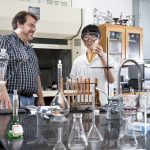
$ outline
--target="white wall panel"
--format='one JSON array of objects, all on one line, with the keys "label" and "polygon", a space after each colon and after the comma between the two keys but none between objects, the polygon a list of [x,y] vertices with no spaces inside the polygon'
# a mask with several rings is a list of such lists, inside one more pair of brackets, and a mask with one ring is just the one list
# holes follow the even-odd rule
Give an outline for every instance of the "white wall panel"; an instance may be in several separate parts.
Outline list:
[{"label": "white wall panel", "polygon": [[94,23],[93,22],[93,9],[96,8],[100,11],[103,12],[107,12],[108,10],[112,13],[113,17],[119,17],[121,12],[122,12],[124,17],[128,15],[132,15],[132,0],[72,0],[72,7],[74,7],[83,8],[84,12],[84,24]]},{"label": "white wall panel", "polygon": [[135,23],[136,26],[139,26],[143,28],[143,45],[144,55],[144,59],[150,59],[150,35],[149,37],[150,33],[150,16],[149,18],[150,10],[150,0],[133,0],[133,11],[134,15],[138,15],[140,17],[136,18]]},{"label": "white wall panel", "polygon": [[83,10],[83,24],[86,24],[84,25],[91,23],[93,23],[93,8],[95,7],[93,1],[94,0],[72,0],[72,7],[82,8]]},{"label": "white wall panel", "polygon": [[142,1],[141,6],[141,17],[140,22],[141,20],[140,24],[143,28],[144,29],[143,38],[144,43],[143,44],[144,54],[144,58],[146,59],[150,59],[150,26],[149,28],[150,24],[150,14],[149,16],[150,12],[150,1],[148,0],[142,0],[141,3]]}]

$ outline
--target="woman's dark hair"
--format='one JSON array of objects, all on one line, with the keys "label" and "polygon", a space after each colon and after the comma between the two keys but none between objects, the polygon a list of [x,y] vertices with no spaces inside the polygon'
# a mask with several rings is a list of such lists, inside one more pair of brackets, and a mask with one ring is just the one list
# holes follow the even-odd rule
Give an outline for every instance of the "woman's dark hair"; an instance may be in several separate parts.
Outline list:
[{"label": "woman's dark hair", "polygon": [[82,35],[86,35],[84,34],[91,32],[98,33],[101,38],[101,33],[98,27],[98,26],[90,24],[86,26],[85,26],[82,31],[81,37],[82,39]]},{"label": "woman's dark hair", "polygon": [[34,18],[36,22],[37,20],[38,22],[38,20],[37,16],[30,12],[25,11],[21,11],[17,13],[14,17],[12,21],[12,26],[13,30],[17,29],[17,22],[21,23],[19,24],[24,24],[26,21],[26,16],[30,16]]}]

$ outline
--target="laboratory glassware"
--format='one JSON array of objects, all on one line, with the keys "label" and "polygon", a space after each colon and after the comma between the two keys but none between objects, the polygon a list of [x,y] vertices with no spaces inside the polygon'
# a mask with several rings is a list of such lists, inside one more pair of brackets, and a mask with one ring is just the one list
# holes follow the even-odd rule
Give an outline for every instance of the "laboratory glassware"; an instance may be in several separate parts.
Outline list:
[{"label": "laboratory glassware", "polygon": [[69,149],[78,150],[78,149],[82,150],[86,148],[87,144],[87,139],[85,135],[84,129],[82,123],[82,114],[80,113],[74,113],[73,116],[73,124],[70,135],[69,139],[68,144]]}]

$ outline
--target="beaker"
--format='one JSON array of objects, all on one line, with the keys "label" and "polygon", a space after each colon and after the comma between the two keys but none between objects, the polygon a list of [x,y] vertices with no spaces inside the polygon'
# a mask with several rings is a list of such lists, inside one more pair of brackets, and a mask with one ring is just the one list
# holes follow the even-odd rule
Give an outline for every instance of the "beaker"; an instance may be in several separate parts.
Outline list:
[{"label": "beaker", "polygon": [[108,98],[108,104],[106,108],[107,111],[106,118],[111,120],[116,119],[120,119],[121,118],[123,105],[122,98],[120,97],[111,97],[113,98]]},{"label": "beaker", "polygon": [[74,113],[73,116],[73,125],[71,131],[70,137],[69,138],[68,145],[69,149],[78,150],[80,149],[81,150],[85,149],[87,145],[87,139],[85,135],[84,129],[82,123],[82,114],[80,113]]},{"label": "beaker", "polygon": [[122,126],[119,134],[118,142],[118,146],[120,149],[121,150],[135,150],[137,148],[138,144],[134,131],[131,125],[131,122],[128,117],[124,117],[122,122]]}]

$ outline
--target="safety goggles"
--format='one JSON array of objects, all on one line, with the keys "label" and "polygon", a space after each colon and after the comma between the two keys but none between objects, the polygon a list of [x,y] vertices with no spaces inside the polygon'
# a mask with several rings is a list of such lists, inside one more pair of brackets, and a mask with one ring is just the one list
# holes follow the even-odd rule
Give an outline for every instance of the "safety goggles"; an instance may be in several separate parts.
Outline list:
[{"label": "safety goggles", "polygon": [[89,33],[82,34],[82,36],[81,37],[84,42],[87,42],[90,38],[90,40],[94,41],[100,38],[100,34],[95,32],[87,32]]}]

